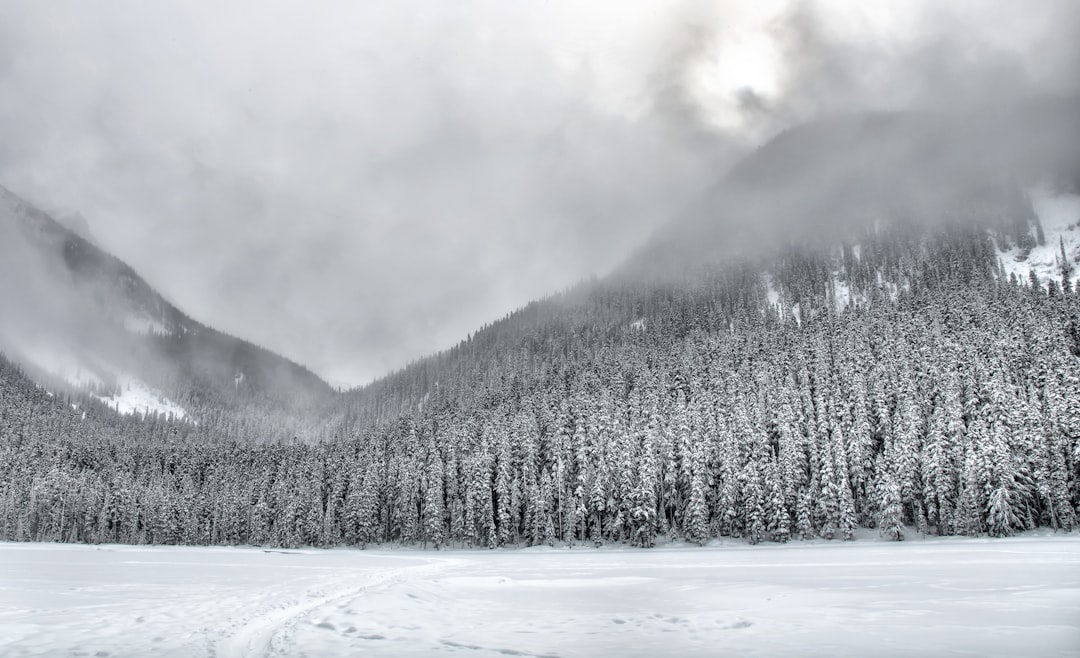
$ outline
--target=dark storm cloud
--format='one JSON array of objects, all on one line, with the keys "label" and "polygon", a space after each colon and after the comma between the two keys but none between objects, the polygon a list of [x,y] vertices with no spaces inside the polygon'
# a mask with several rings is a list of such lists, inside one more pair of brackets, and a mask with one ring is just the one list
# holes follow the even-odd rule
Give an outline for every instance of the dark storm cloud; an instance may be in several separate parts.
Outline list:
[{"label": "dark storm cloud", "polygon": [[[361,382],[458,340],[481,325],[530,300],[611,267],[717,178],[740,150],[798,120],[847,107],[925,104],[944,94],[969,102],[984,99],[987,91],[1052,85],[1070,51],[1059,43],[1071,5],[1050,1],[1010,39],[998,40],[997,12],[1005,2],[970,2],[946,13],[927,5],[906,23],[905,41],[883,45],[880,33],[839,29],[831,3],[776,3],[770,11],[746,10],[750,3],[642,0],[594,3],[407,0],[381,3],[196,2],[173,6],[117,0],[90,5],[74,1],[0,6],[0,182],[48,209],[81,212],[100,243],[132,264],[168,297],[200,320],[275,349],[335,381]],[[732,78],[716,89],[707,88],[713,67],[725,63],[746,30],[766,35],[776,49],[775,80]],[[1051,40],[1053,53],[1035,49]]]}]

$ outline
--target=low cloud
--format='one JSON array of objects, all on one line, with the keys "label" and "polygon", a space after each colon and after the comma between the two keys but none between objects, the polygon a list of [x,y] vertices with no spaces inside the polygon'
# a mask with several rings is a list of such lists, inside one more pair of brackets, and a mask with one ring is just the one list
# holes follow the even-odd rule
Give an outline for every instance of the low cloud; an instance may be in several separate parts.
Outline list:
[{"label": "low cloud", "polygon": [[520,4],[482,0],[454,3],[423,0],[371,3],[197,2],[167,7],[124,0],[89,5],[71,0],[0,7],[0,182],[49,210],[82,213],[99,243],[130,263],[175,303],[200,320],[282,352],[338,383],[361,383],[442,347],[533,298],[610,269],[717,180],[742,153],[793,123],[836,111],[986,104],[1051,90],[1067,91],[1077,77],[1075,3],[1050,0],[1020,9],[1004,2],[931,3],[777,2],[747,3],[643,0]]}]

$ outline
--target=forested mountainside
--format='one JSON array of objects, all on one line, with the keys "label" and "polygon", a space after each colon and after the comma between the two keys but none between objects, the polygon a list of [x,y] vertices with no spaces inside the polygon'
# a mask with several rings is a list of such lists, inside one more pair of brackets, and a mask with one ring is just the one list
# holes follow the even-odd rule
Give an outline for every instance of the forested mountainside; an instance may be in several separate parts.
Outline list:
[{"label": "forested mountainside", "polygon": [[248,342],[224,334],[193,320],[167,301],[131,267],[0,186],[0,273],[5,281],[0,290],[6,320],[0,328],[0,349],[19,361],[33,377],[53,391],[79,395],[90,393],[120,412],[169,415],[194,421],[229,426],[228,436],[265,440],[322,433],[320,426],[334,395],[330,387],[307,369]]},{"label": "forested mountainside", "polygon": [[[716,536],[744,537],[752,542],[811,537],[850,538],[859,526],[899,539],[905,532],[1002,535],[1037,526],[1073,528],[1080,508],[1080,293],[1074,264],[1080,255],[1080,197],[1067,174],[1032,194],[1027,180],[995,171],[982,196],[961,193],[929,198],[912,185],[910,204],[835,206],[870,213],[868,220],[811,241],[804,232],[750,251],[733,232],[721,243],[685,239],[715,216],[797,207],[797,196],[724,206],[721,185],[710,215],[682,218],[671,230],[677,237],[653,242],[617,273],[529,305],[453,348],[337,399],[323,417],[327,442],[255,442],[224,420],[215,424],[121,418],[92,399],[69,399],[42,388],[9,362],[0,362],[4,397],[0,428],[0,530],[6,539],[218,544],[329,545],[381,542],[484,546],[619,540],[648,547],[661,535],[701,542]],[[841,198],[813,189],[819,210]],[[635,258],[661,267],[635,267]]]},{"label": "forested mountainside", "polygon": [[[956,235],[925,241],[935,248],[901,254],[922,274],[892,298],[886,290],[838,313],[823,294],[818,311],[785,318],[759,281],[717,277],[694,290],[660,291],[643,301],[671,320],[590,337],[570,329],[532,336],[524,349],[506,349],[495,374],[476,387],[440,385],[418,406],[389,421],[353,432],[348,440],[311,444],[254,444],[185,436],[184,425],[148,425],[81,421],[81,414],[22,378],[5,376],[3,456],[3,534],[12,539],[173,543],[344,544],[389,541],[488,546],[579,540],[629,541],[649,546],[659,533],[699,541],[718,535],[777,541],[814,536],[845,538],[862,525],[899,538],[908,524],[925,533],[1003,535],[1033,526],[1074,527],[1080,490],[1080,299],[1074,286],[1034,286],[1000,277],[988,239]],[[625,290],[592,291],[592,315],[624,316]],[[878,252],[865,244],[864,258]]]},{"label": "forested mountainside", "polygon": [[[875,303],[925,280],[999,269],[995,276],[1027,278],[1033,270],[1044,284],[1062,279],[1059,264],[1080,259],[1079,209],[1071,206],[1044,211],[1054,226],[1046,227],[1034,205],[1049,198],[1074,204],[1080,189],[1080,158],[1070,144],[1080,143],[1080,101],[1042,103],[1010,111],[1021,118],[923,115],[914,113],[874,113],[830,118],[790,129],[748,156],[693,205],[681,212],[613,274],[533,303],[480,330],[451,350],[422,360],[348,396],[352,430],[415,409],[441,388],[460,388],[465,396],[480,387],[502,385],[515,361],[545,361],[551,351],[588,350],[644,328],[646,336],[669,333],[683,335],[694,325],[715,329],[741,305],[756,313],[776,312],[799,321],[827,308],[838,312],[850,305]],[[1077,139],[1047,146],[1042,130]]]}]

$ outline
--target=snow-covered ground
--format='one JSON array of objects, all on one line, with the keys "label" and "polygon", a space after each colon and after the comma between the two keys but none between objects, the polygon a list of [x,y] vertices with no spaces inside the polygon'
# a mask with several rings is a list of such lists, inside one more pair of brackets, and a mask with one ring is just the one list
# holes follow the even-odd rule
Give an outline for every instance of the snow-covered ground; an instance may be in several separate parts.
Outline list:
[{"label": "snow-covered ground", "polygon": [[615,548],[534,549],[505,551],[330,550],[270,551],[251,548],[195,548],[0,544],[0,656],[381,656],[453,654],[468,656],[945,656],[1080,656],[1080,534],[995,540],[959,539],[889,543],[870,541],[640,550]]}]

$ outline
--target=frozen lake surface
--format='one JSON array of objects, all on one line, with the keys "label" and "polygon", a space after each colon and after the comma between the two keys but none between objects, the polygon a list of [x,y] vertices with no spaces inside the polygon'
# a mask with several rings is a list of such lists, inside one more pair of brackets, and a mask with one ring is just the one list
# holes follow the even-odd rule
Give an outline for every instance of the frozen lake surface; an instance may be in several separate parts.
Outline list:
[{"label": "frozen lake surface", "polygon": [[332,550],[269,551],[261,549],[0,544],[0,656],[398,656],[402,655],[517,656],[1080,656],[1080,534],[996,540],[954,539],[890,543],[870,541],[640,550],[620,548],[531,549],[498,551]]}]

